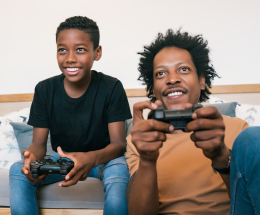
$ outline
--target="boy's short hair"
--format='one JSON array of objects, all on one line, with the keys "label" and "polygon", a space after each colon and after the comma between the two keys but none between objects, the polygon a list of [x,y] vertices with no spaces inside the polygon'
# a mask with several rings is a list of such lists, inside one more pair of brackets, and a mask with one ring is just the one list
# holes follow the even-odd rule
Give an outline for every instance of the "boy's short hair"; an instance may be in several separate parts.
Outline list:
[{"label": "boy's short hair", "polygon": [[99,40],[100,38],[99,29],[96,23],[92,20],[86,17],[80,16],[76,16],[68,18],[58,26],[56,33],[56,42],[60,31],[67,29],[77,29],[89,34],[90,36],[90,38],[94,45],[94,51],[99,45]]},{"label": "boy's short hair", "polygon": [[201,90],[199,101],[200,102],[206,101],[209,97],[207,96],[212,93],[210,93],[209,88],[211,88],[211,82],[215,77],[219,77],[211,64],[210,64],[208,42],[202,38],[202,35],[190,36],[187,32],[181,33],[181,28],[175,32],[171,29],[169,29],[164,37],[163,33],[159,33],[155,41],[150,44],[150,46],[144,46],[144,52],[138,52],[141,56],[139,65],[138,69],[140,73],[138,80],[143,81],[143,84],[147,86],[146,89],[148,93],[147,96],[153,103],[156,99],[153,94],[153,62],[154,58],[158,52],[164,48],[169,47],[175,47],[187,50],[190,54],[197,71],[198,77],[204,74],[206,86],[205,85],[205,90]]}]

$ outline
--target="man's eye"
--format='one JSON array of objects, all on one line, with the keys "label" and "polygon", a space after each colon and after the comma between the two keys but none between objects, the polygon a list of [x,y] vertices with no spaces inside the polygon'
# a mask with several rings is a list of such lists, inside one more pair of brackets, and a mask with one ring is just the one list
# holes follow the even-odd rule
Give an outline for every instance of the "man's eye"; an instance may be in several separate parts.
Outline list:
[{"label": "man's eye", "polygon": [[163,76],[165,73],[164,71],[159,71],[156,76],[159,77]]},{"label": "man's eye", "polygon": [[187,72],[191,70],[187,67],[182,67],[181,70],[181,72]]}]

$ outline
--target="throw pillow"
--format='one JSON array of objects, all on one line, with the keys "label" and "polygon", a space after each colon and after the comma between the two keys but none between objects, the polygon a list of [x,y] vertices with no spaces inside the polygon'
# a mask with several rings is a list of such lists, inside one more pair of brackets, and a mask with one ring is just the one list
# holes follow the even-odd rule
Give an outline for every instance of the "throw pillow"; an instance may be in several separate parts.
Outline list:
[{"label": "throw pillow", "polygon": [[[27,149],[31,143],[32,142],[33,128],[33,127],[29,125],[25,122],[10,122],[14,130],[14,134],[17,140],[19,147],[20,152]],[[54,153],[51,146],[50,135],[48,135],[47,146],[47,150],[46,154],[49,155],[53,153]]]}]

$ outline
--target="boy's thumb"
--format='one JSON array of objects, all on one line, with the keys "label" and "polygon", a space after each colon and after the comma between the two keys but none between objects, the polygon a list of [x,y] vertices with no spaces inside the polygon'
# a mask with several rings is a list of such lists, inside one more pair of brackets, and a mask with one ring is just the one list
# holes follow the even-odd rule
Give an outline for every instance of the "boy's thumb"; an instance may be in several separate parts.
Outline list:
[{"label": "boy's thumb", "polygon": [[29,157],[30,153],[29,151],[25,150],[24,150],[20,153],[25,157]]}]

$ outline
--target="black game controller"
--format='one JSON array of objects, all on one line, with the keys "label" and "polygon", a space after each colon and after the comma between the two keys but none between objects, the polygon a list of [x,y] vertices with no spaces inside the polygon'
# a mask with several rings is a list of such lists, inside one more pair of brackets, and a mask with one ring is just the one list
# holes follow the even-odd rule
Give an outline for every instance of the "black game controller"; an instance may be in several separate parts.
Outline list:
[{"label": "black game controller", "polygon": [[200,105],[202,104],[197,104],[192,107],[193,108],[188,109],[176,110],[163,110],[165,109],[161,106],[158,107],[157,110],[151,111],[150,112],[148,115],[148,119],[153,119],[167,123],[171,124],[174,126],[174,130],[181,130],[185,131],[186,124],[191,121],[193,120],[192,117],[192,113],[196,110],[204,106]]},{"label": "black game controller", "polygon": [[50,158],[46,158],[42,160],[38,160],[31,162],[30,166],[30,170],[34,179],[37,179],[40,175],[45,174],[60,174],[62,178],[62,180],[65,180],[65,176],[69,173],[74,166],[74,162],[72,161],[68,161],[64,159],[57,159],[57,162],[55,162],[51,159]]}]

